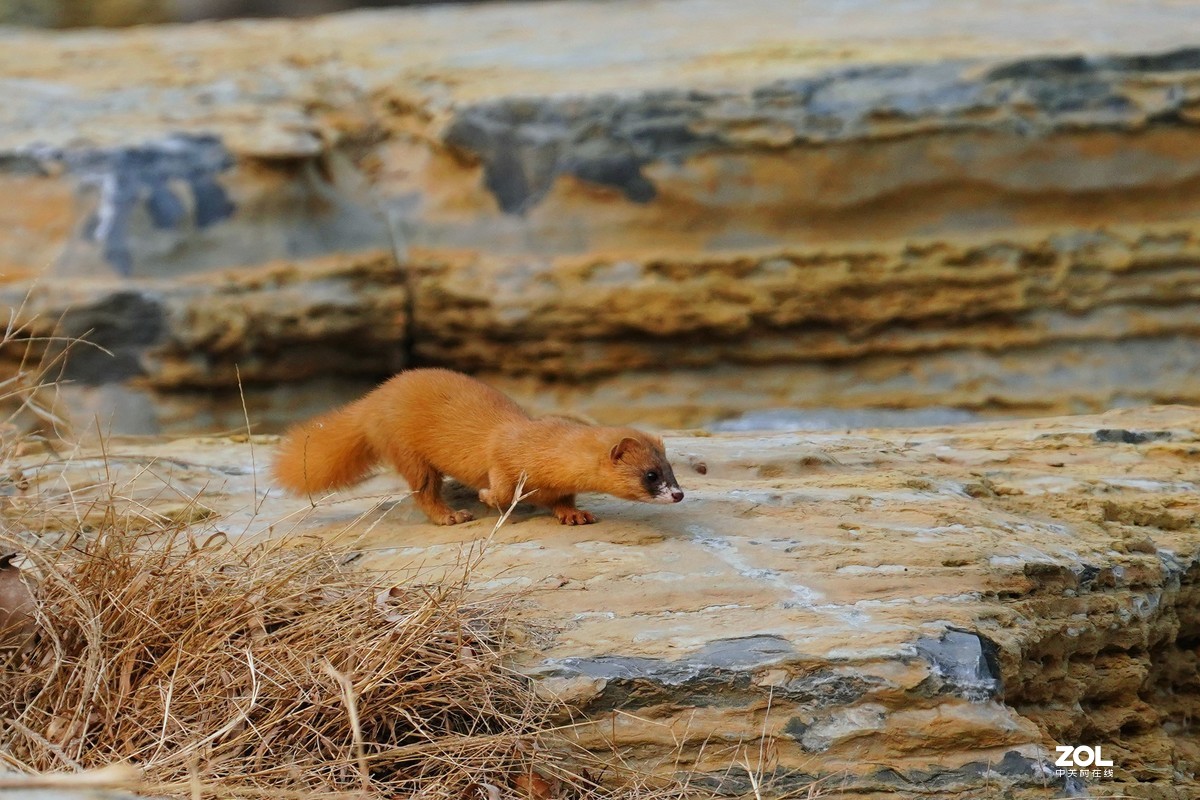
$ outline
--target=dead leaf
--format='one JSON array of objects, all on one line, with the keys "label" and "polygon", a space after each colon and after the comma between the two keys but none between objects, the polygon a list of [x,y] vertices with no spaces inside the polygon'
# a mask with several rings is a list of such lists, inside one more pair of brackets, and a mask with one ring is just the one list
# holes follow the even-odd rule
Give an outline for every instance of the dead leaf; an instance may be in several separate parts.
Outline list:
[{"label": "dead leaf", "polygon": [[553,786],[549,781],[534,773],[529,773],[524,775],[517,776],[513,781],[514,786],[523,796],[532,800],[548,800],[554,796]]},{"label": "dead leaf", "polygon": [[12,563],[19,554],[13,553],[0,556],[0,647],[9,648],[21,648],[28,642],[34,630],[34,598],[22,577],[20,569]]}]

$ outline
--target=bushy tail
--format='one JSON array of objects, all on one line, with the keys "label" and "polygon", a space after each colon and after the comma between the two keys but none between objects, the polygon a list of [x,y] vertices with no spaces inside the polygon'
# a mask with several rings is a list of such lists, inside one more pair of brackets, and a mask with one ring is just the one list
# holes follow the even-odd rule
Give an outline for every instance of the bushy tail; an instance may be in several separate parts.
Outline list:
[{"label": "bushy tail", "polygon": [[275,477],[283,487],[294,494],[308,495],[351,485],[363,480],[379,460],[379,456],[369,444],[353,404],[320,416],[291,428],[285,435],[277,451],[273,469]]}]

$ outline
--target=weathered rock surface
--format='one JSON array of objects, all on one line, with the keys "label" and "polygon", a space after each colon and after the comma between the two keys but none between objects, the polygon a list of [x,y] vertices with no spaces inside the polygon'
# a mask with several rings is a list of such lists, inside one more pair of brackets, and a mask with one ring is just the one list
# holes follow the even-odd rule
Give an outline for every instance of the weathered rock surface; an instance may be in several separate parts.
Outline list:
[{"label": "weathered rock surface", "polygon": [[9,800],[134,800],[138,795],[133,792],[142,784],[137,769],[121,764],[113,764],[104,768],[71,772],[31,774],[13,771],[0,771],[0,793]]},{"label": "weathered rock surface", "polygon": [[59,335],[93,344],[72,344],[63,377],[85,384],[103,384],[120,378],[153,376],[154,383],[164,387],[203,387],[236,385],[239,373],[259,381],[330,375],[353,375],[376,368],[397,369],[404,363],[409,296],[390,252],[368,251],[303,260],[271,262],[255,268],[203,273],[168,282],[110,283],[84,279],[67,284],[37,285],[27,291],[4,293],[2,299],[31,317],[28,332],[32,337]]},{"label": "weathered rock surface", "polygon": [[[1117,795],[1184,800],[1200,792],[1200,672],[1200,410],[1167,407],[1003,424],[844,433],[675,435],[665,439],[688,498],[672,508],[588,497],[583,504],[602,519],[596,526],[563,527],[544,514],[522,511],[492,536],[473,580],[481,590],[524,589],[526,618],[542,625],[522,668],[566,701],[575,719],[596,722],[575,731],[583,745],[657,772],[685,772],[724,791],[748,791],[756,780],[775,793],[817,781],[833,797],[1038,798]],[[463,556],[493,529],[494,516],[451,528],[429,527],[401,492],[398,479],[386,475],[316,503],[279,497],[264,469],[272,451],[270,438],[110,441],[107,466],[94,450],[26,458],[28,490],[7,489],[10,510],[59,497],[69,523],[110,485],[142,516],[188,521],[235,536],[313,534],[352,542],[367,569],[460,570]],[[1055,774],[1058,744],[1097,746],[1114,764],[1112,776]],[[463,492],[461,503],[483,511]]]},{"label": "weathered rock surface", "polygon": [[[480,371],[531,390],[554,381],[564,403],[583,397],[615,421],[642,413],[638,394],[664,395],[661,422],[680,427],[761,408],[914,409],[934,404],[986,415],[1075,412],[1120,405],[1200,400],[1199,323],[1200,60],[1193,8],[1167,0],[1130,5],[1078,1],[942,4],[618,0],[617,5],[563,2],[365,12],[316,19],[67,33],[0,32],[0,192],[23,200],[0,207],[0,265],[11,300],[35,279],[43,292],[126,319],[128,296],[177,296],[210,287],[224,298],[202,314],[166,313],[103,370],[93,358],[86,369],[112,393],[167,392],[160,424],[237,409],[234,363],[260,408],[287,406],[267,387],[335,372],[353,379],[343,397],[405,363],[434,363]],[[286,262],[302,273],[332,258],[376,264],[336,306],[364,321],[354,357],[330,361],[296,355],[296,320],[309,306],[228,297],[229,270],[259,271]],[[315,324],[302,336],[325,352],[342,349],[348,326]],[[212,409],[190,414],[185,390],[224,388]],[[403,312],[378,325],[381,306],[390,307],[404,284]],[[260,321],[245,345],[230,344],[249,315]]]}]

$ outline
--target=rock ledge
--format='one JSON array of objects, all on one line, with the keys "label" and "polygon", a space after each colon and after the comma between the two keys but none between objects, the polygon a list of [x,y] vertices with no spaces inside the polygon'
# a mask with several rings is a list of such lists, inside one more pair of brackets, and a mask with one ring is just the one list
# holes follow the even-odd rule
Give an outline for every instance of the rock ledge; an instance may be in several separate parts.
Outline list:
[{"label": "rock ledge", "polygon": [[[685,771],[725,792],[745,792],[761,776],[778,792],[818,780],[836,795],[1048,798],[1083,793],[1179,799],[1195,797],[1200,759],[1200,697],[1196,644],[1200,639],[1200,505],[1196,478],[1200,447],[1200,412],[1180,406],[1011,423],[831,434],[691,434],[666,437],[688,499],[679,507],[633,505],[607,498],[584,498],[601,523],[570,529],[541,514],[520,512],[496,533],[474,581],[480,590],[525,589],[527,618],[552,625],[554,633],[535,641],[523,667],[581,717],[599,724],[576,729],[581,744],[606,753],[611,739],[626,761],[652,770]],[[232,535],[295,532],[354,538],[368,566],[436,571],[454,565],[473,540],[491,531],[491,518],[449,528],[429,527],[386,474],[307,510],[270,489],[264,467],[271,450],[269,438],[109,443],[110,467],[123,495],[165,515],[174,514],[162,481],[220,512],[219,528]],[[1112,777],[1055,774],[1057,744],[1098,746],[1115,765]],[[43,469],[40,481],[86,488],[103,475],[101,462],[79,454],[60,476]]]}]

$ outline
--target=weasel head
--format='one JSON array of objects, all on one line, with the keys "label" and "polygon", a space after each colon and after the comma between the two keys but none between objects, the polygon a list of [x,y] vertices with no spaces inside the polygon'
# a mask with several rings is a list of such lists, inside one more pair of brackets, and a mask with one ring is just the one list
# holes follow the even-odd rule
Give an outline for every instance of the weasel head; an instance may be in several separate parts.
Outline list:
[{"label": "weasel head", "polygon": [[677,482],[660,438],[638,431],[628,430],[609,450],[610,467],[615,478],[610,493],[621,498],[635,501],[659,503],[677,503],[685,497]]}]

